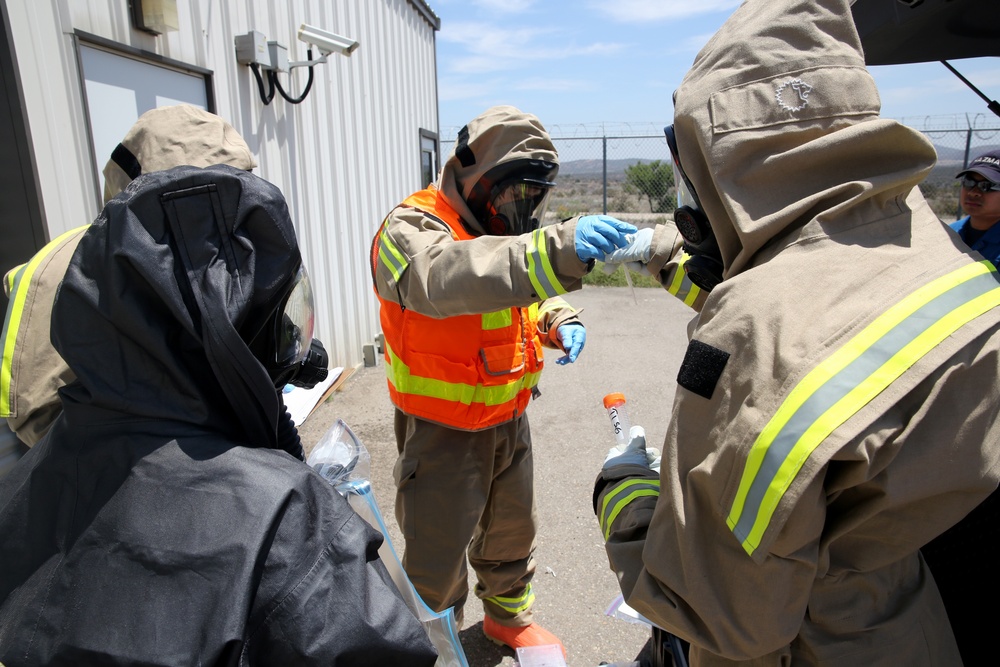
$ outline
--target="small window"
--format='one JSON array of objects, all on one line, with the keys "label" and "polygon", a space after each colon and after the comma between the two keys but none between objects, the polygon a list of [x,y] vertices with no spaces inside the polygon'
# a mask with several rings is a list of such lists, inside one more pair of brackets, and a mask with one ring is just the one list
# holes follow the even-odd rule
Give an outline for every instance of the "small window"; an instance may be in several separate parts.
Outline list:
[{"label": "small window", "polygon": [[439,163],[438,135],[421,128],[420,133],[421,180],[422,187],[426,187],[436,180],[439,167]]}]

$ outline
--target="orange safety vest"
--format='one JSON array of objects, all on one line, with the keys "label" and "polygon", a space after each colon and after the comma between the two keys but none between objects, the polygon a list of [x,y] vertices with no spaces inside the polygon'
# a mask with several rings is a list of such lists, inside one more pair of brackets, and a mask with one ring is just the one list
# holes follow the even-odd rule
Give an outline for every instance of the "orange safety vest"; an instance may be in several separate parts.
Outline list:
[{"label": "orange safety vest", "polygon": [[[407,414],[464,430],[480,430],[512,420],[523,413],[538,382],[543,364],[543,350],[537,335],[538,303],[526,308],[516,307],[490,313],[437,318],[422,315],[379,296],[386,373],[390,398],[399,409]],[[463,228],[459,215],[432,185],[408,198],[400,206],[416,208],[446,223],[457,242],[476,238]],[[376,236],[371,256],[373,274],[381,253],[391,252],[383,236],[388,218]],[[394,258],[398,262],[403,260],[397,252]]]}]

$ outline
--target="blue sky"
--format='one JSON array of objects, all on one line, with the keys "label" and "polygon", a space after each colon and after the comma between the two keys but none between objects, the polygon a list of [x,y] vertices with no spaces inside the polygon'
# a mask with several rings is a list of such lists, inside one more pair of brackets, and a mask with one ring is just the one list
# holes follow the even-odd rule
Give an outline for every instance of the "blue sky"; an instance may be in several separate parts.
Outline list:
[{"label": "blue sky", "polygon": [[[672,116],[671,96],[699,49],[735,9],[740,0],[426,0],[442,21],[437,43],[441,138],[452,138],[460,126],[494,104],[510,104],[537,115],[554,136],[576,136],[603,125],[608,130],[658,131]],[[985,103],[939,62],[870,68],[882,95],[882,115],[919,127],[966,127],[966,114],[980,127],[996,127],[1000,121],[987,110]],[[1000,57],[951,61],[953,66],[992,99],[1000,98]]]}]

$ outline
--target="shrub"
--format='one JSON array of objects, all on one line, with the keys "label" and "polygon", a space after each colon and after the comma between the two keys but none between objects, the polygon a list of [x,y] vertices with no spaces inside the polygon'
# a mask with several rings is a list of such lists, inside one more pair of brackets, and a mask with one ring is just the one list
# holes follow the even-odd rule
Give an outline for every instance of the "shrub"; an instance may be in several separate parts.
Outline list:
[{"label": "shrub", "polygon": [[[621,287],[628,286],[624,274],[624,267],[619,265],[613,273],[609,274],[605,273],[603,262],[596,262],[596,266],[583,280],[584,285],[606,287]],[[647,288],[651,287],[662,288],[658,282],[648,276],[631,272],[630,277],[635,288]]]}]

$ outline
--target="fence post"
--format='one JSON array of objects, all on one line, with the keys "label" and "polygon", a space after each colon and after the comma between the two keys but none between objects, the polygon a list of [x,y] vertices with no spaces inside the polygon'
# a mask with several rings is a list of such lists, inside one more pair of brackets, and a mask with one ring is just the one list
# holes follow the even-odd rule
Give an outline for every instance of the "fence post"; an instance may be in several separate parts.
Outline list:
[{"label": "fence post", "polygon": [[602,172],[603,194],[603,214],[607,215],[608,211],[607,198],[608,185],[607,172],[607,138],[605,135],[602,139]]},{"label": "fence post", "polygon": [[[971,142],[973,131],[970,126],[967,132],[962,168],[964,169],[969,163],[971,146]],[[961,197],[959,197],[959,201],[956,207],[956,220],[962,218],[962,212]]]},{"label": "fence post", "polygon": [[963,162],[963,169],[968,166],[970,154],[971,146],[971,142],[973,131],[971,127],[967,130],[967,134],[965,148]]}]

